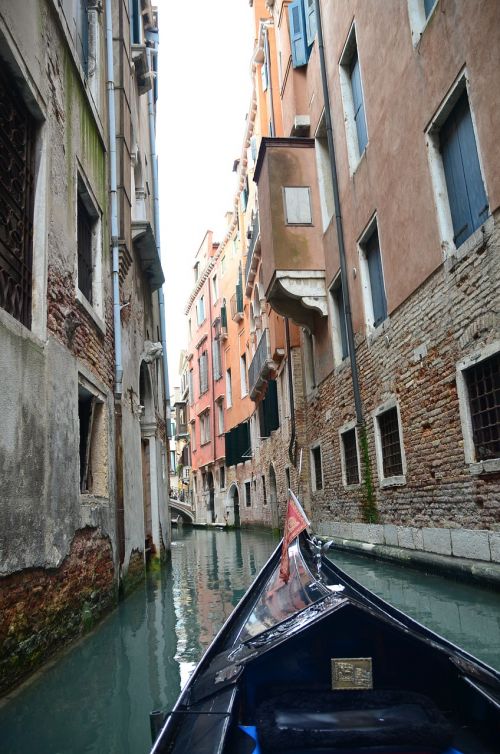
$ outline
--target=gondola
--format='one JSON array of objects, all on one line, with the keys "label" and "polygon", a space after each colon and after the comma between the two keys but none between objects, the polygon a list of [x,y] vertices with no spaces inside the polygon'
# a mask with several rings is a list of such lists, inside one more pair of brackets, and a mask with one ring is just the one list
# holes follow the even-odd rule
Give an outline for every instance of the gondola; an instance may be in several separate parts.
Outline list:
[{"label": "gondola", "polygon": [[[377,597],[343,572],[327,557],[325,544],[308,534],[305,525],[298,536],[279,545],[202,658],[160,729],[151,754],[328,754],[500,754],[500,674]],[[287,573],[283,575],[283,555],[288,556]]]}]

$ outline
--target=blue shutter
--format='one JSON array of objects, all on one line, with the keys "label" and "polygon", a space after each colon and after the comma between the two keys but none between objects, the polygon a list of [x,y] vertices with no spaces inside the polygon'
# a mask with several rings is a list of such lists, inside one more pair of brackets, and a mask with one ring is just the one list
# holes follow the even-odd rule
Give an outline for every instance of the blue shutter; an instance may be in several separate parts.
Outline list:
[{"label": "blue shutter", "polygon": [[352,95],[353,96],[354,116],[357,132],[359,153],[362,154],[367,144],[367,134],[362,87],[359,60],[357,50],[351,62],[350,71]]},{"label": "blue shutter", "polygon": [[292,54],[292,63],[294,68],[300,67],[306,64],[308,59],[308,54],[305,21],[303,4],[303,0],[293,0],[288,7],[291,48]]},{"label": "blue shutter", "polygon": [[454,233],[454,241],[457,247],[467,239],[486,219],[489,209],[481,173],[469,105],[466,92],[464,92],[457,103],[440,132],[440,143]]},{"label": "blue shutter", "polygon": [[315,4],[315,0],[306,0],[306,9],[305,13],[306,23],[306,27],[307,43],[309,47],[313,44],[317,29],[316,11]]},{"label": "blue shutter", "polygon": [[429,16],[437,0],[424,0],[424,8],[425,18],[427,19]]},{"label": "blue shutter", "polygon": [[383,278],[382,267],[378,236],[376,230],[366,244],[365,250],[368,266],[372,299],[374,324],[375,327],[387,318],[387,306]]},{"label": "blue shutter", "polygon": [[335,291],[335,295],[339,318],[339,323],[341,346],[341,354],[343,360],[348,356],[349,351],[348,346],[346,319],[342,285],[341,283]]},{"label": "blue shutter", "polygon": [[131,0],[131,40],[132,44],[141,44],[141,32],[140,15],[139,0]]}]

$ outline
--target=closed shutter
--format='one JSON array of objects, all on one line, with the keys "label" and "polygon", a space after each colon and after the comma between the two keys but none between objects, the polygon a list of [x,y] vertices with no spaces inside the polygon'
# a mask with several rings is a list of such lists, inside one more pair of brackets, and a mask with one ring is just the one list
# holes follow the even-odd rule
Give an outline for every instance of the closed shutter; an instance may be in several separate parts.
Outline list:
[{"label": "closed shutter", "polygon": [[206,392],[208,388],[208,355],[206,351],[202,353],[202,354],[199,360],[200,380],[200,395]]},{"label": "closed shutter", "polygon": [[434,6],[436,2],[436,0],[424,0],[424,8],[425,18],[429,17],[430,13]]},{"label": "closed shutter", "polygon": [[484,221],[488,215],[489,209],[481,173],[471,115],[466,91],[464,92],[457,103],[440,132],[440,143],[454,233],[454,242],[458,248]]},{"label": "closed shutter", "polygon": [[315,0],[306,0],[306,12],[305,10],[306,27],[307,43],[309,47],[313,44],[317,29],[316,11],[315,4]]},{"label": "closed shutter", "polygon": [[372,300],[374,325],[375,327],[387,318],[387,308],[384,284],[380,251],[379,246],[378,234],[375,230],[366,245],[365,250],[368,267]]},{"label": "closed shutter", "polygon": [[367,135],[363,96],[359,60],[357,50],[351,62],[350,70],[355,122],[358,140],[358,145],[360,156],[363,152],[367,143]]},{"label": "closed shutter", "polygon": [[291,48],[292,54],[292,63],[294,68],[300,67],[306,64],[308,59],[307,39],[305,25],[305,21],[303,4],[303,0],[294,0],[288,7]]}]

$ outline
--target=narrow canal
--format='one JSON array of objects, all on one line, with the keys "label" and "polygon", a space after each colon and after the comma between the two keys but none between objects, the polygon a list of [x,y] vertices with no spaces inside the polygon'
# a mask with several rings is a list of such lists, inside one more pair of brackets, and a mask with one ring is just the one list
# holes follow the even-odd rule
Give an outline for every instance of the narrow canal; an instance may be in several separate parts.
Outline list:
[{"label": "narrow canal", "polygon": [[[148,576],[146,583],[126,600],[101,625],[22,688],[0,703],[0,753],[8,754],[147,754],[150,744],[148,713],[154,708],[171,709],[181,687],[215,632],[219,628],[276,545],[276,540],[266,533],[187,530],[174,535],[171,565]],[[495,667],[500,669],[500,596],[490,591],[339,552],[335,557],[337,563],[362,583],[414,617]]]}]

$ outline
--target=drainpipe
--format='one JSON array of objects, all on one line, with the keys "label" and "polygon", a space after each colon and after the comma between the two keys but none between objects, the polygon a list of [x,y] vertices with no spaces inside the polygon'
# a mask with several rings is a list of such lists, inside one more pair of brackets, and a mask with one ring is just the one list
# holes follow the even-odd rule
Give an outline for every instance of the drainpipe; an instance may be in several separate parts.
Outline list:
[{"label": "drainpipe", "polygon": [[317,23],[318,44],[324,105],[329,157],[334,198],[336,225],[340,262],[343,297],[346,319],[346,325],[348,340],[354,399],[357,425],[362,426],[364,421],[355,349],[354,336],[347,272],[347,268],[340,203],[331,114],[331,108],[327,77],[323,39],[320,0],[314,0]]},{"label": "drainpipe", "polygon": [[[152,177],[153,179],[154,223],[155,241],[158,255],[161,260],[160,231],[159,198],[158,177],[158,160],[156,152],[155,119],[153,88],[148,91],[148,105],[149,127],[151,150]],[[170,439],[171,431],[171,426],[170,397],[168,367],[166,338],[165,307],[163,288],[158,289],[158,295],[162,352],[164,383],[164,411],[166,423],[167,441]],[[157,55],[156,44],[153,50],[148,46],[147,51],[148,67],[151,71],[151,55]]]},{"label": "drainpipe", "polygon": [[116,131],[114,85],[113,41],[112,14],[111,0],[106,0],[105,10],[106,14],[106,42],[107,64],[107,81],[109,132],[110,178],[111,237],[112,251],[113,312],[114,326],[115,368],[115,398],[119,399],[122,394],[122,382],[123,376],[121,327],[119,281],[119,243],[118,220],[117,189],[116,144]]},{"label": "drainpipe", "polygon": [[293,388],[292,365],[290,338],[289,319],[285,316],[285,330],[286,346],[288,365],[288,382],[290,406],[291,428],[291,437],[288,450],[289,457],[291,462],[294,467],[296,466],[296,428],[295,417],[294,394]]}]

